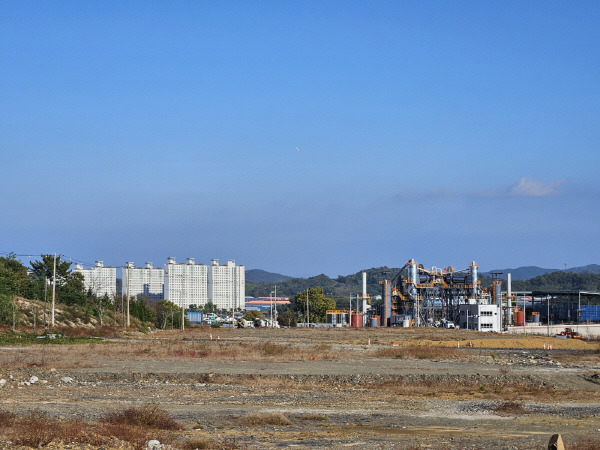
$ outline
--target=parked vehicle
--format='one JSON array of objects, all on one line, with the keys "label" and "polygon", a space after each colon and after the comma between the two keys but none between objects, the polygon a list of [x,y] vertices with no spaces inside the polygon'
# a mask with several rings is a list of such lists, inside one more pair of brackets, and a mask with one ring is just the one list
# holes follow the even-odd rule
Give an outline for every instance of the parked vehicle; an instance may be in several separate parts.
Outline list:
[{"label": "parked vehicle", "polygon": [[240,328],[253,328],[254,326],[254,322],[252,321],[242,319],[238,319],[237,323],[237,327]]},{"label": "parked vehicle", "polygon": [[582,336],[577,332],[571,328],[565,328],[565,329],[562,333],[561,331],[561,336],[566,336],[566,338],[582,339]]}]

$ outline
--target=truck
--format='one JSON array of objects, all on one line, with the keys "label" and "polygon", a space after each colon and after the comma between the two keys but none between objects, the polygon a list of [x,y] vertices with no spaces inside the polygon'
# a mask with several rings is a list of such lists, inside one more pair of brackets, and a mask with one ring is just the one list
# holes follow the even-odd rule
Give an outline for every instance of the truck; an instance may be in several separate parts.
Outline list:
[{"label": "truck", "polygon": [[239,318],[237,322],[237,327],[240,328],[254,328],[254,322],[252,321],[246,320],[242,318]]},{"label": "truck", "polygon": [[455,325],[453,321],[447,321],[444,323],[444,327],[448,329],[455,329]]}]

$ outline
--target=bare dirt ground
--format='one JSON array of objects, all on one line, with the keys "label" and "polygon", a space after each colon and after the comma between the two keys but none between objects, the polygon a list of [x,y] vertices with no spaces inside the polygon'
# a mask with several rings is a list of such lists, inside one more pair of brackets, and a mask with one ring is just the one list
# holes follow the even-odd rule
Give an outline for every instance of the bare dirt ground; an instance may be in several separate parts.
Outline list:
[{"label": "bare dirt ground", "polygon": [[[21,414],[38,408],[55,417],[95,420],[109,411],[147,404],[158,404],[183,425],[182,438],[207,442],[217,448],[275,448],[279,447],[332,448],[545,448],[552,433],[561,433],[568,448],[600,448],[600,345],[577,340],[431,329],[387,329],[365,330],[329,329],[256,329],[244,330],[205,328],[129,335],[96,344],[11,346],[0,348],[0,379],[8,380],[0,390],[0,409]],[[271,424],[268,417],[284,415],[287,421]],[[551,342],[553,350],[542,349]],[[39,381],[29,383],[33,375]]]}]

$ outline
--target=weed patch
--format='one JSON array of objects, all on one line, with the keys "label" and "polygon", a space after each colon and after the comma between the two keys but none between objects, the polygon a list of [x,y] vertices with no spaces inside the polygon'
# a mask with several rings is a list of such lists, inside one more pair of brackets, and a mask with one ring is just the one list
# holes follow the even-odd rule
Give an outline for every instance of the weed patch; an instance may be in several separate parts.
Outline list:
[{"label": "weed patch", "polygon": [[121,425],[122,424],[156,429],[165,430],[179,430],[183,427],[175,421],[166,411],[154,405],[143,405],[145,406],[134,408],[129,408],[120,412],[111,412],[104,417],[104,422],[115,425]]},{"label": "weed patch", "polygon": [[272,425],[279,426],[286,426],[291,424],[290,419],[286,416],[280,413],[253,413],[238,419],[239,425],[255,427]]},{"label": "weed patch", "polygon": [[399,348],[387,348],[379,349],[375,354],[376,357],[403,359],[464,359],[466,355],[457,349],[449,348],[430,347],[414,346]]}]

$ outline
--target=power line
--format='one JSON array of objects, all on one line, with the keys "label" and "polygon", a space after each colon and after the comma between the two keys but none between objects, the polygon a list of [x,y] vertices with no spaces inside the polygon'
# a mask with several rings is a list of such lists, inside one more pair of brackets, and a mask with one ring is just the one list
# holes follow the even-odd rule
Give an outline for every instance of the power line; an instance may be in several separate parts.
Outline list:
[{"label": "power line", "polygon": [[[70,262],[80,264],[87,267],[94,267],[96,263],[92,263],[76,259],[77,258],[70,257],[66,255],[61,254],[57,254],[57,257],[60,257],[64,261],[68,260]],[[43,257],[45,254],[27,253],[23,254],[19,254],[14,252],[0,251],[0,255],[12,256],[19,257],[26,257],[30,259],[33,257]],[[45,255],[53,256],[49,253]]]}]

